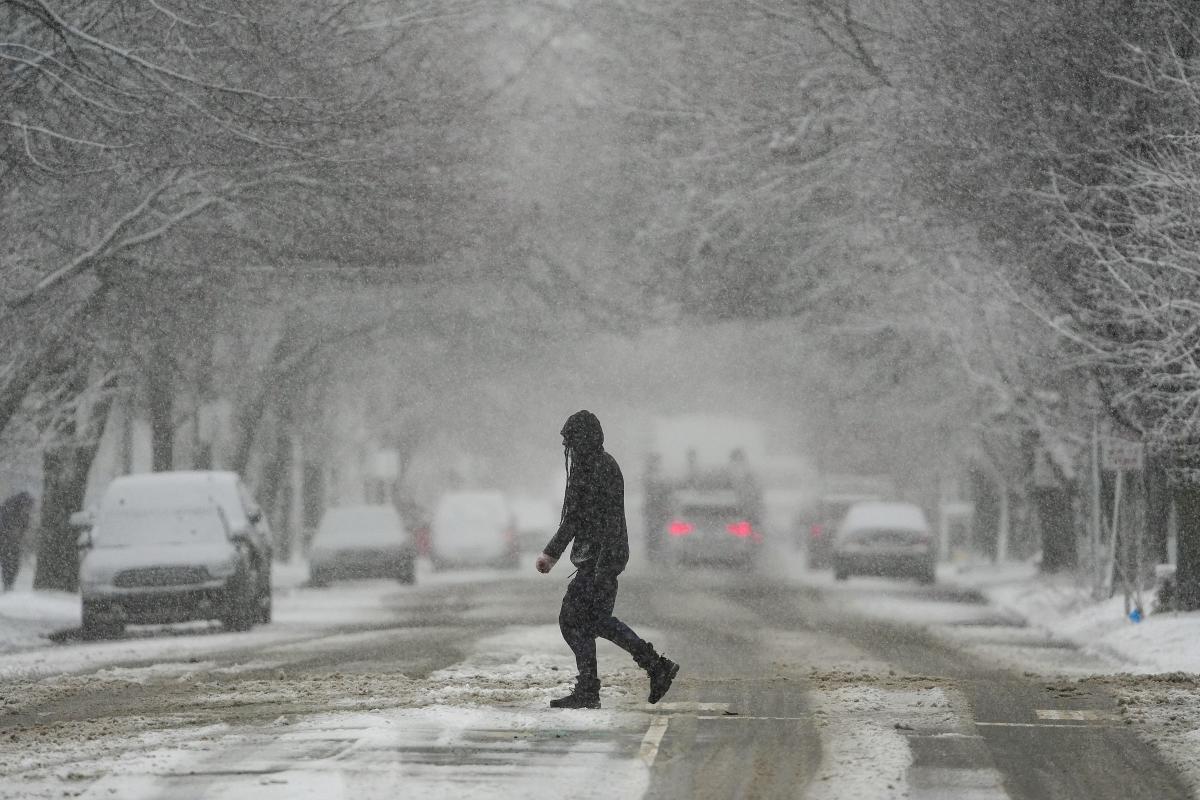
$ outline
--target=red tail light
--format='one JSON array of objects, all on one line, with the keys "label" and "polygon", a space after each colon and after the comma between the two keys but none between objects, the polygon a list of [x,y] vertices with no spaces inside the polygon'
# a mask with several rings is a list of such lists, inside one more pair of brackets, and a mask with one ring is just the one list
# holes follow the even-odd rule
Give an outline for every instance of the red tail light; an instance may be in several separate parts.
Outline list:
[{"label": "red tail light", "polygon": [[824,533],[824,526],[819,523],[813,523],[810,528],[810,537],[814,539],[818,539],[822,537]]},{"label": "red tail light", "polygon": [[671,536],[684,536],[693,532],[694,528],[692,524],[685,521],[675,520],[668,524],[668,531]]},{"label": "red tail light", "polygon": [[750,536],[754,533],[751,524],[747,521],[738,521],[727,525],[727,529],[729,533],[740,538],[745,538]]}]

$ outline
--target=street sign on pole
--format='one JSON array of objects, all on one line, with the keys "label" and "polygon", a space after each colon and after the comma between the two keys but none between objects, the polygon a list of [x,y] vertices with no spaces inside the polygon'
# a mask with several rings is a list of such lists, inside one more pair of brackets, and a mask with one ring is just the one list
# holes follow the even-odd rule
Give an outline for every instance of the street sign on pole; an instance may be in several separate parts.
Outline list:
[{"label": "street sign on pole", "polygon": [[1141,442],[1113,437],[1106,437],[1102,440],[1101,453],[1101,466],[1106,471],[1114,471],[1118,472],[1130,470],[1141,471],[1144,466],[1144,447]]}]

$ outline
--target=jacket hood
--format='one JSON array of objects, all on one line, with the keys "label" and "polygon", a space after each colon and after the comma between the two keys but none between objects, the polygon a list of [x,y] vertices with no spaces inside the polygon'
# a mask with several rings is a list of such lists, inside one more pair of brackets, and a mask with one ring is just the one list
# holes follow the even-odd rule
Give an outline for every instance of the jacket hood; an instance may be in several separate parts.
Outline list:
[{"label": "jacket hood", "polygon": [[561,430],[561,434],[564,438],[566,446],[573,451],[582,454],[602,451],[604,438],[602,428],[597,417],[589,411],[582,410],[570,416]]}]

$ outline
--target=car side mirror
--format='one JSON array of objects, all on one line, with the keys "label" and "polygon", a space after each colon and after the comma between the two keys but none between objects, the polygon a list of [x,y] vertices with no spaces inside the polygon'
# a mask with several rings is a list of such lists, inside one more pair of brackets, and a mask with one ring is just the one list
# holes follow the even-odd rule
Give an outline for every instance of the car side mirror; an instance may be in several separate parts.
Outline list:
[{"label": "car side mirror", "polygon": [[94,523],[94,513],[90,510],[85,510],[72,513],[69,517],[69,524],[72,528],[83,529],[87,529],[92,527]]},{"label": "car side mirror", "polygon": [[91,549],[93,546],[92,532],[91,532],[90,526],[79,535],[76,541],[76,548],[79,550],[84,550]]}]

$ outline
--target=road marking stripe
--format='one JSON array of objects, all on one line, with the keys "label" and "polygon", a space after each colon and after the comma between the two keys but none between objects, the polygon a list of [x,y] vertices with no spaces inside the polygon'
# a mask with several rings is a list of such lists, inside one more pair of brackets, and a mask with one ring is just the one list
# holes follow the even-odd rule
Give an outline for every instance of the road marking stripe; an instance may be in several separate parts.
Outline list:
[{"label": "road marking stripe", "polygon": [[1110,712],[1090,709],[1036,709],[1035,714],[1039,719],[1050,720],[1065,720],[1088,721],[1111,720],[1116,716]]},{"label": "road marking stripe", "polygon": [[791,721],[807,721],[812,717],[789,717],[736,715],[738,714],[726,715],[722,715],[697,715],[697,719],[708,720],[768,720]]},{"label": "road marking stripe", "polygon": [[995,722],[976,722],[976,726],[995,727],[1034,728],[1057,728],[1083,730],[1095,730],[1099,728],[1112,727],[1105,725],[1093,725],[1061,723],[1017,723]]},{"label": "road marking stripe", "polygon": [[647,705],[650,710],[658,710],[674,712],[700,712],[704,711],[713,712],[719,712],[728,710],[730,703],[725,703],[684,701],[680,702],[661,703],[651,706]]},{"label": "road marking stripe", "polygon": [[973,800],[1010,800],[1009,794],[1003,789],[1003,775],[996,768],[956,767],[936,767],[913,765],[907,772],[906,777],[913,796],[924,798],[969,798]]},{"label": "road marking stripe", "polygon": [[639,753],[639,758],[647,768],[652,767],[659,751],[659,746],[668,726],[670,717],[664,716],[653,719],[643,739]]}]

